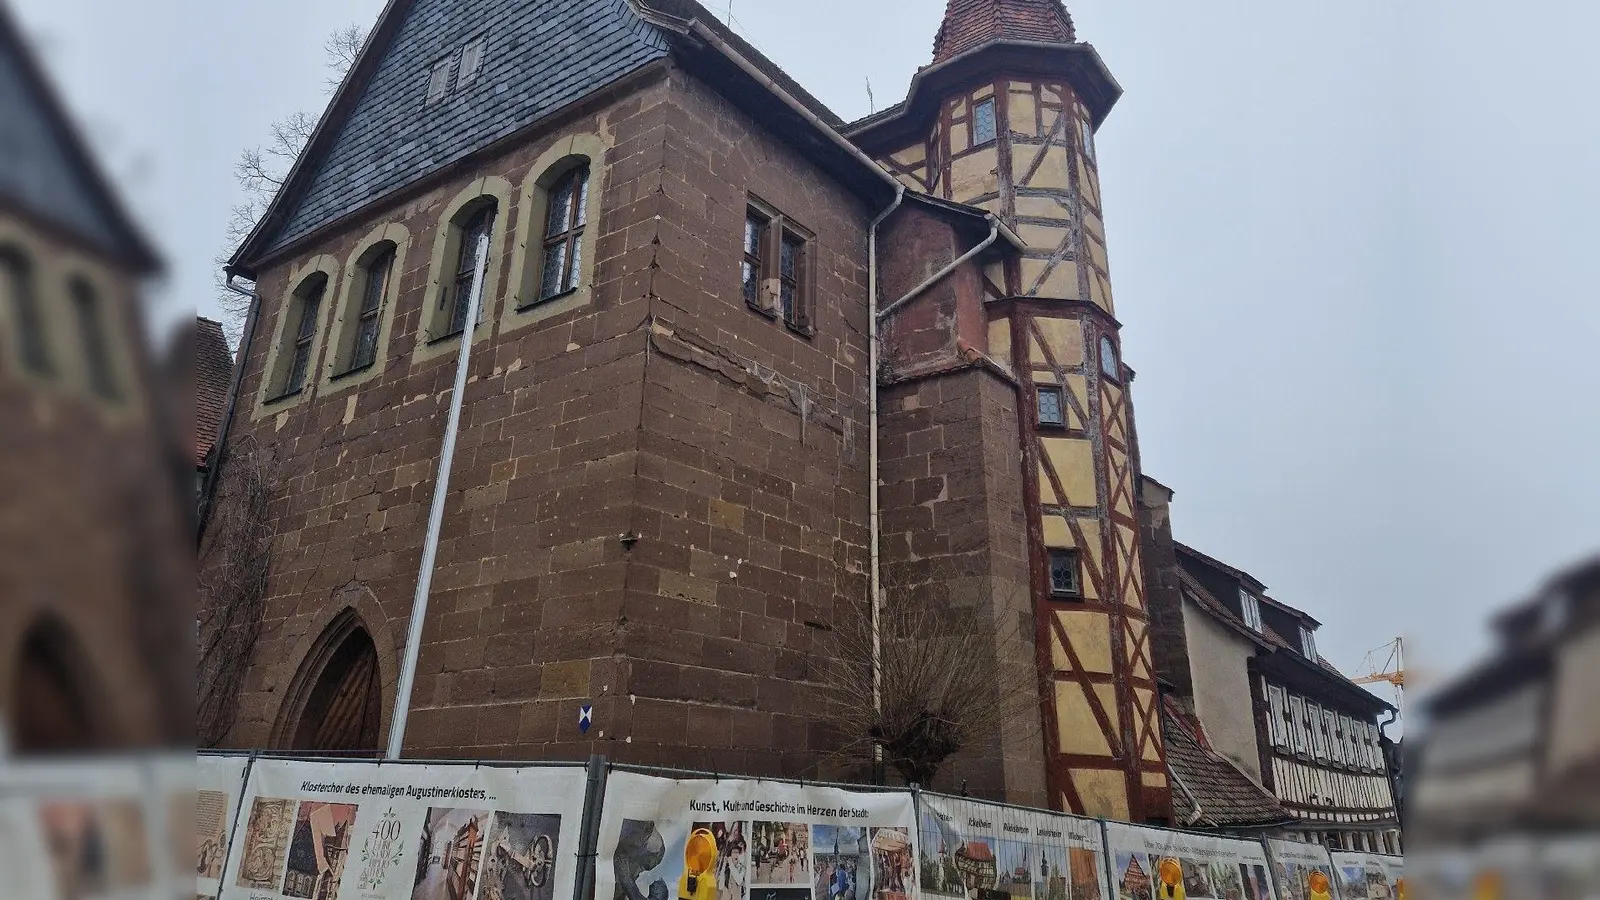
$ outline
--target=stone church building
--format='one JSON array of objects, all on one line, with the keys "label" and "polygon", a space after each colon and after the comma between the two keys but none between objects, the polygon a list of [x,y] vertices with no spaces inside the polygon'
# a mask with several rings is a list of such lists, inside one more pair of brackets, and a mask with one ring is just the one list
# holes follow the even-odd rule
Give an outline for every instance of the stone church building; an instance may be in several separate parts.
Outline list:
[{"label": "stone church building", "polygon": [[[224,615],[204,596],[202,649],[216,644],[218,622],[251,637],[214,666],[227,697],[200,721],[206,745],[370,754],[386,744],[461,336],[470,330],[471,364],[405,742],[407,756],[540,759],[603,753],[616,760],[755,774],[815,775],[825,731],[808,715],[813,646],[841,609],[870,602],[873,568],[909,597],[965,592],[1023,628],[972,651],[1038,669],[1037,720],[1003,730],[939,776],[977,795],[1137,821],[1168,821],[1172,809],[1139,553],[1138,444],[1108,265],[1094,137],[1121,90],[1058,0],[953,0],[904,101],[858,122],[844,122],[694,0],[392,0],[279,195],[228,269],[257,287],[215,493],[219,517],[243,471],[272,486],[257,515],[269,534],[270,567],[258,604]],[[467,322],[469,289],[485,284],[478,321]],[[581,706],[593,707],[592,730],[577,728]]]}]

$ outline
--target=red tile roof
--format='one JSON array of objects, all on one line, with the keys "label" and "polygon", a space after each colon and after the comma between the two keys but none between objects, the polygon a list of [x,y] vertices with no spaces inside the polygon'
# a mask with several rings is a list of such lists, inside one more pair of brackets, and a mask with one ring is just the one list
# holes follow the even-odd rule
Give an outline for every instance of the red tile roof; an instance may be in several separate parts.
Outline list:
[{"label": "red tile roof", "polygon": [[1059,0],[948,0],[947,12],[935,39],[934,64],[941,63],[961,54],[998,40],[1032,41],[1054,43],[1073,43],[1076,39],[1071,17]]},{"label": "red tile roof", "polygon": [[1175,818],[1178,822],[1217,827],[1258,827],[1285,823],[1293,818],[1266,789],[1253,781],[1231,761],[1211,749],[1200,724],[1183,711],[1171,698],[1163,698],[1164,740],[1169,769],[1179,783],[1172,792]]},{"label": "red tile roof", "polygon": [[195,453],[197,466],[204,464],[217,438],[232,378],[233,359],[220,323],[203,317],[196,317],[197,334],[195,351],[196,383]]}]

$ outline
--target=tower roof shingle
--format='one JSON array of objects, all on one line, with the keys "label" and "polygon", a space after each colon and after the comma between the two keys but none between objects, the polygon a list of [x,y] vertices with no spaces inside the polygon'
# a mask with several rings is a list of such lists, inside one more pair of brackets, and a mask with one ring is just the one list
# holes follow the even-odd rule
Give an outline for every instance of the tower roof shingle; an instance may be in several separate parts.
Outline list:
[{"label": "tower roof shingle", "polygon": [[935,39],[933,64],[940,63],[997,40],[1024,41],[1067,44],[1076,42],[1075,30],[1070,16],[1060,0],[948,0],[947,10]]}]

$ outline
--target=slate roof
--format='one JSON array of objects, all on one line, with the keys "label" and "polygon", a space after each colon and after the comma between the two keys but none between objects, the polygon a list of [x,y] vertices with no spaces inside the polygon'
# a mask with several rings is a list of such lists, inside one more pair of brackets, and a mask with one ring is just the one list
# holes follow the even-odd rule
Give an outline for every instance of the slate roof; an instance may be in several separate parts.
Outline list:
[{"label": "slate roof", "polygon": [[4,3],[0,3],[0,134],[0,203],[10,203],[143,274],[152,272],[160,266],[154,252],[140,234],[101,175],[85,145]]},{"label": "slate roof", "polygon": [[1198,562],[1216,569],[1251,585],[1256,589],[1258,600],[1298,618],[1319,626],[1320,622],[1304,611],[1276,599],[1265,594],[1266,585],[1249,573],[1234,567],[1181,542],[1174,541],[1175,549],[1181,554],[1187,555]]},{"label": "slate roof", "polygon": [[233,359],[220,323],[203,317],[196,317],[195,372],[196,413],[195,418],[195,462],[198,467],[204,465],[217,438],[225,409],[233,372]]},{"label": "slate roof", "polygon": [[[1239,827],[1262,827],[1290,822],[1293,818],[1270,793],[1253,781],[1233,763],[1210,748],[1201,727],[1179,708],[1171,698],[1163,698],[1164,733],[1168,767],[1176,782],[1172,793],[1175,822],[1207,825],[1220,828]],[[1197,801],[1200,815],[1195,818]]]},{"label": "slate roof", "polygon": [[[667,54],[666,38],[622,0],[392,0],[262,223],[230,263],[248,272],[254,261],[349,213],[489,146]],[[488,37],[481,70],[469,85],[431,106],[426,101],[431,67],[480,35]]]},{"label": "slate roof", "polygon": [[943,62],[996,40],[1033,41],[1051,43],[1075,43],[1075,31],[1070,15],[1059,0],[948,0],[947,10],[935,38],[934,51],[934,65]]}]

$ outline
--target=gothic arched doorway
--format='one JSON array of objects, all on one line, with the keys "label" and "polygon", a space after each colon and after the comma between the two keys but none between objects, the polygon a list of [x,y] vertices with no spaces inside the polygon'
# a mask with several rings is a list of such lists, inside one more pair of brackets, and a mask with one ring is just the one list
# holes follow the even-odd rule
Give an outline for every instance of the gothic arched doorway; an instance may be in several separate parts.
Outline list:
[{"label": "gothic arched doorway", "polygon": [[380,752],[381,691],[377,651],[371,636],[351,613],[330,625],[324,640],[319,642],[322,652],[312,654],[304,664],[314,672],[314,678],[297,679],[302,686],[302,702],[288,734],[288,749],[300,752],[376,755]]},{"label": "gothic arched doorway", "polygon": [[96,718],[86,685],[90,679],[75,642],[63,625],[53,619],[46,619],[33,626],[22,640],[11,701],[13,723],[12,744],[18,754],[76,753],[96,750],[102,746],[102,727]]}]

